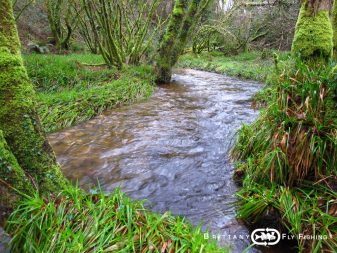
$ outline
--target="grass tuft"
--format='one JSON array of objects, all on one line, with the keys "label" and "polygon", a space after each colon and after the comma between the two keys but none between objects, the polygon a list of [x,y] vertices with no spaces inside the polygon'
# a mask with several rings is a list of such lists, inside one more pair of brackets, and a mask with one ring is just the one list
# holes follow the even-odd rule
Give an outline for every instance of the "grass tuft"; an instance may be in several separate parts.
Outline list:
[{"label": "grass tuft", "polygon": [[267,86],[269,96],[264,96],[267,106],[262,112],[258,120],[251,125],[242,127],[238,135],[238,141],[232,152],[232,156],[238,161],[237,178],[243,178],[243,189],[238,193],[240,200],[239,217],[253,223],[273,213],[275,217],[281,217],[277,220],[290,234],[319,235],[326,235],[328,238],[307,240],[298,238],[299,251],[302,252],[307,249],[311,252],[337,252],[337,183],[337,172],[336,168],[337,160],[337,121],[336,78],[332,76],[332,64],[326,65],[307,65],[299,61],[294,63],[293,68],[284,71]]},{"label": "grass tuft", "polygon": [[141,202],[129,200],[120,190],[116,189],[112,195],[108,195],[99,190],[93,194],[88,194],[77,187],[69,186],[68,188],[57,194],[42,198],[37,191],[33,197],[26,197],[16,210],[12,214],[7,221],[6,230],[13,236],[10,245],[12,252],[51,252],[55,253],[74,252],[202,252],[227,252],[216,246],[216,242],[205,240],[200,227],[195,228],[181,217],[175,217],[168,213],[161,215],[146,210]]}]

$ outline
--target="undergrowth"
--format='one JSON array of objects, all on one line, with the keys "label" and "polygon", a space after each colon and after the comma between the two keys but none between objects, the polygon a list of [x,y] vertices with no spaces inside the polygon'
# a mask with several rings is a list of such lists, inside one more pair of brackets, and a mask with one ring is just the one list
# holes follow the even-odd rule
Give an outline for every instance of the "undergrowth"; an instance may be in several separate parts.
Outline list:
[{"label": "undergrowth", "polygon": [[336,93],[337,82],[332,70],[332,64],[320,65],[305,64],[300,61],[296,61],[281,73],[276,72],[273,81],[266,87],[269,91],[264,97],[267,106],[262,111],[258,120],[251,125],[244,125],[239,132],[237,143],[232,152],[232,156],[237,160],[236,177],[243,179],[243,187],[238,194],[240,201],[238,216],[243,219],[253,224],[271,214],[274,218],[275,224],[280,223],[285,230],[294,235],[320,235],[325,238],[304,239],[298,236],[298,247],[300,252],[337,252],[337,107]]},{"label": "undergrowth", "polygon": [[147,66],[129,66],[121,71],[114,69],[109,69],[99,64],[103,61],[100,56],[94,55],[33,55],[25,55],[25,61],[28,73],[35,86],[39,105],[37,109],[41,120],[44,127],[47,132],[52,132],[90,119],[108,109],[124,104],[140,100],[149,97],[153,91],[154,76],[151,67]]},{"label": "undergrowth", "polygon": [[80,87],[89,87],[97,84],[101,82],[106,82],[116,80],[118,71],[115,69],[108,69],[103,65],[98,65],[104,62],[100,55],[84,54],[54,55],[28,54],[30,55],[24,55],[24,59],[28,74],[34,85],[35,90],[43,92],[50,92],[66,90],[77,86]]},{"label": "undergrowth", "polygon": [[33,197],[26,196],[17,209],[12,213],[7,222],[6,229],[12,236],[10,244],[12,252],[56,253],[73,252],[173,252],[196,252],[200,253],[227,252],[223,249],[217,248],[215,241],[205,240],[200,227],[195,228],[181,217],[175,217],[168,213],[160,214],[152,213],[145,209],[142,202],[130,200],[118,189],[112,194],[106,194],[98,189],[95,193],[88,194],[77,187],[70,186],[62,192],[42,198],[37,191]]}]

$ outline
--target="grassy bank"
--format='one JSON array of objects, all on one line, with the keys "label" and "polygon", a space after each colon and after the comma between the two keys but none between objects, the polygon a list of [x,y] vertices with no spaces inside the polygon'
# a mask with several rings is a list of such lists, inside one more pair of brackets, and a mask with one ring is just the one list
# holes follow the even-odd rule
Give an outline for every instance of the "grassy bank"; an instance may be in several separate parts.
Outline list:
[{"label": "grassy bank", "polygon": [[109,69],[98,64],[104,62],[99,55],[81,55],[73,54],[71,55],[26,55],[24,58],[28,73],[34,84],[37,91],[38,104],[38,112],[44,127],[47,132],[55,131],[88,120],[104,111],[104,110],[146,98],[152,94],[154,88],[153,83],[154,77],[150,66],[125,67],[124,71],[118,71],[115,69]]},{"label": "grassy bank", "polygon": [[111,194],[107,195],[100,191],[91,194],[87,194],[77,187],[69,186],[65,191],[42,199],[37,192],[34,197],[26,197],[20,205],[12,214],[7,223],[6,230],[13,236],[10,245],[13,252],[29,252],[44,253],[51,252],[55,253],[62,252],[162,252],[192,252],[205,253],[228,252],[223,249],[217,248],[215,241],[206,241],[200,228],[194,229],[191,224],[178,217],[174,217],[168,213],[162,215],[153,213],[146,210],[141,202],[131,200],[118,190]]},{"label": "grassy bank", "polygon": [[294,61],[287,60],[287,67],[281,71],[272,70],[267,87],[269,96],[263,96],[268,105],[261,111],[259,119],[251,125],[243,126],[238,135],[238,141],[233,151],[233,156],[237,161],[236,176],[241,182],[243,186],[238,194],[240,201],[238,216],[252,226],[271,226],[297,237],[298,247],[298,252],[337,252],[337,172],[336,168],[337,160],[337,113],[336,100],[337,90],[336,81],[337,77],[332,70],[333,63],[326,65],[307,65],[299,61]]},{"label": "grassy bank", "polygon": [[[274,61],[273,54],[270,50],[266,52],[252,52],[242,53],[238,55],[234,56],[224,56],[223,53],[215,52],[197,54],[186,54],[180,57],[178,67],[186,68],[190,68],[218,73],[245,79],[249,79],[259,81],[265,81],[270,73],[271,70],[274,65]],[[283,60],[289,57],[289,53],[279,53],[279,60]]]},{"label": "grassy bank", "polygon": [[[52,132],[86,121],[110,108],[144,99],[150,96],[154,89],[154,75],[150,66],[125,67],[123,71],[112,70],[100,65],[103,61],[100,55],[82,55],[78,54],[64,55],[42,55],[34,54],[24,56],[28,73],[36,88],[38,101],[38,112],[46,132]],[[182,56],[177,67],[193,68],[221,73],[242,78],[265,81],[274,61],[271,53],[251,52],[227,58],[220,53],[205,53],[198,55],[187,54]],[[284,59],[288,54],[280,54]]]}]

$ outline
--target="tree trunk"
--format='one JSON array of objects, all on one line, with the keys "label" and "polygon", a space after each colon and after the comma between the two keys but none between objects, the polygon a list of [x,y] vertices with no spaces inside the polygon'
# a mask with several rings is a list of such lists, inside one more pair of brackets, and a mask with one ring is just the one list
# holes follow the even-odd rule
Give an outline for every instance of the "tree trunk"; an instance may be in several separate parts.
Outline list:
[{"label": "tree trunk", "polygon": [[46,5],[49,24],[53,37],[53,42],[58,50],[69,50],[70,46],[70,41],[73,34],[74,24],[71,15],[77,16],[73,13],[70,13],[70,3],[63,0],[46,0],[45,3]]},{"label": "tree trunk", "polygon": [[333,33],[333,37],[334,51],[336,55],[337,47],[337,0],[334,0],[333,4],[332,15],[332,23]]},{"label": "tree trunk", "polygon": [[175,0],[174,9],[173,7],[172,15],[165,33],[162,39],[158,52],[158,58],[157,56],[155,71],[156,69],[157,83],[166,83],[170,82],[172,74],[172,52],[176,42],[176,38],[178,38],[180,30],[185,14],[185,9],[187,5],[187,0]]},{"label": "tree trunk", "polygon": [[303,60],[322,59],[327,60],[331,57],[332,53],[333,45],[333,34],[332,27],[329,15],[330,5],[329,0],[308,0],[303,2],[299,13],[298,20],[296,25],[295,34],[292,46],[292,51],[295,55],[299,55]]},{"label": "tree trunk", "polygon": [[205,1],[195,0],[191,0],[186,14],[181,27],[180,29],[179,36],[177,39],[177,43],[174,51],[172,55],[172,66],[176,64],[180,55],[183,53],[185,46],[187,42],[188,36],[194,23],[197,21],[199,16],[197,14],[201,12],[200,6],[198,5],[203,5]]},{"label": "tree trunk", "polygon": [[[1,129],[0,132],[0,193],[0,226],[3,225],[5,217],[9,215],[16,204],[21,198],[17,191],[21,192],[25,194],[29,194],[33,193],[33,186],[30,180],[28,179],[19,165],[15,157],[10,150],[4,138]],[[16,190],[13,189],[14,186]]]},{"label": "tree trunk", "polygon": [[[158,56],[156,60],[156,64],[155,68],[157,79],[157,83],[165,83],[170,82],[172,74],[172,70],[173,66],[177,63],[179,57],[182,53],[187,42],[188,36],[190,33],[193,26],[198,20],[200,16],[205,10],[210,2],[210,0],[190,0],[188,5],[188,0],[175,0],[174,8],[168,26],[164,35],[161,41],[160,46],[158,52]],[[188,9],[186,10],[187,5]]]},{"label": "tree trunk", "polygon": [[50,29],[53,37],[53,42],[58,49],[62,49],[62,31],[61,16],[61,12],[62,0],[55,1],[47,0],[46,1],[46,5]]},{"label": "tree trunk", "polygon": [[[17,179],[25,174],[25,175],[33,180],[38,179],[37,184],[42,192],[58,191],[65,185],[66,181],[62,174],[52,149],[47,140],[36,111],[35,95],[32,84],[29,79],[22,61],[20,50],[20,45],[13,13],[12,0],[1,0],[0,3],[0,108],[0,129],[6,142],[2,141],[2,152],[7,154],[10,158],[11,166],[17,173],[13,178],[9,180],[5,172],[6,168],[2,163],[0,179],[13,187],[20,186],[23,179]],[[21,190],[31,190],[30,184],[25,184]],[[18,171],[20,167],[23,171]],[[16,162],[13,161],[15,156]]]}]

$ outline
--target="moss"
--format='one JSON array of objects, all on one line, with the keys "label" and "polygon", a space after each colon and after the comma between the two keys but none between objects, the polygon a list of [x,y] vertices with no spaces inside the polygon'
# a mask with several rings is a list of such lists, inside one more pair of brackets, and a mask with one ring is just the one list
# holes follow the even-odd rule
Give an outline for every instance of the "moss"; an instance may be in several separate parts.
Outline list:
[{"label": "moss", "polygon": [[336,52],[337,46],[337,4],[336,0],[335,0],[333,4],[332,13],[332,21],[333,35],[333,39],[334,49]]},{"label": "moss", "polygon": [[172,73],[171,71],[172,65],[172,52],[175,46],[176,42],[176,38],[178,38],[180,29],[182,25],[182,23],[185,13],[185,9],[187,5],[187,0],[175,0],[174,6],[170,20],[165,32],[161,40],[158,52],[158,56],[156,60],[156,64],[155,69],[158,83],[166,83],[170,81]]},{"label": "moss", "polygon": [[33,179],[38,179],[42,191],[50,191],[59,190],[65,184],[65,180],[61,173],[60,168],[56,161],[55,156],[51,148],[41,127],[40,122],[35,107],[35,93],[22,62],[20,51],[19,42],[11,4],[11,0],[5,0],[0,2],[0,6],[3,16],[0,20],[0,113],[0,126],[7,143],[21,168]]},{"label": "moss", "polygon": [[19,55],[15,55],[11,54],[10,50],[6,47],[1,47],[0,50],[0,64],[1,68],[10,67],[16,67],[22,65],[21,57]]},{"label": "moss", "polygon": [[[158,55],[155,70],[156,68],[157,82],[160,83],[166,83],[171,80],[172,72],[172,67],[177,63],[178,59],[182,52],[186,44],[187,39],[192,26],[197,21],[199,17],[210,2],[209,0],[195,0],[189,1],[189,5],[187,0],[176,0],[175,3],[172,16],[171,17],[168,26],[164,35],[161,42]],[[186,9],[187,5],[188,3],[188,8]]]},{"label": "moss", "polygon": [[328,10],[319,10],[315,15],[307,4],[303,2],[299,15],[298,20],[296,25],[295,34],[292,46],[292,52],[296,55],[300,55],[302,59],[306,60],[314,58],[318,58],[323,57],[323,59],[328,59],[332,56],[333,42],[333,33]]},{"label": "moss", "polygon": [[50,187],[54,189],[64,180],[60,172],[53,153],[50,146],[45,137],[35,110],[35,94],[32,85],[29,80],[20,56],[11,54],[6,48],[0,48],[0,63],[6,63],[0,65],[1,70],[0,75],[0,104],[2,105],[0,111],[0,129],[2,129],[10,147],[22,168],[33,178],[37,177],[41,180],[42,188],[46,189]]},{"label": "moss", "polygon": [[179,17],[183,15],[184,15],[184,11],[183,6],[179,5],[176,5],[173,10],[173,16]]},{"label": "moss", "polygon": [[176,46],[173,51],[171,55],[171,66],[174,66],[177,62],[179,57],[183,51],[186,44],[187,40],[190,30],[193,25],[194,24],[198,9],[198,0],[192,0],[190,3],[179,32],[179,36],[177,39]]},{"label": "moss", "polygon": [[[31,183],[25,175],[7,144],[4,138],[1,129],[0,131],[0,179],[1,177],[0,186],[0,195],[1,193],[0,202],[0,224],[3,223],[4,216],[8,216],[7,215],[6,211],[15,207],[17,203],[21,200],[20,196],[17,193],[13,188],[14,186],[16,190],[25,193],[33,193],[33,188]],[[2,209],[5,208],[5,210]]]},{"label": "moss", "polygon": [[1,46],[3,46],[7,48],[13,53],[19,53],[20,51],[20,43],[18,39],[18,35],[16,27],[15,19],[13,17],[12,1],[8,0],[2,0],[0,3],[0,11],[1,15],[0,26],[0,38]]}]

